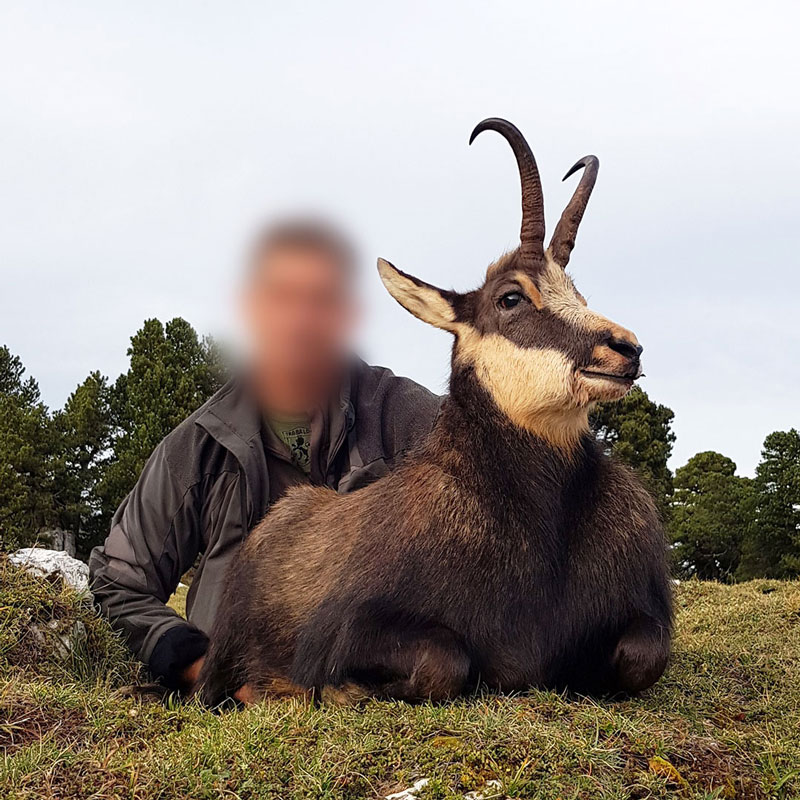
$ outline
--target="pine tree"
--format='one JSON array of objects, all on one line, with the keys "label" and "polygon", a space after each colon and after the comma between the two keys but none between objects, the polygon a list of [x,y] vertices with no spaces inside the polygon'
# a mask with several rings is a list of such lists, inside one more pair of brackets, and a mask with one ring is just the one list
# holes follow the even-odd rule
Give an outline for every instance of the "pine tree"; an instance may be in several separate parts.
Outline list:
[{"label": "pine tree", "polygon": [[643,390],[637,386],[619,402],[598,404],[591,416],[592,426],[602,444],[617,457],[639,473],[652,493],[663,515],[667,516],[669,508],[669,499],[672,493],[672,474],[667,465],[675,438],[671,428],[674,414],[668,407],[653,402]]},{"label": "pine tree", "polygon": [[756,517],[751,536],[746,540],[741,566],[737,577],[744,579],[756,577],[790,578],[800,576],[800,433],[795,429],[785,432],[773,432],[766,437],[755,479],[756,499]]},{"label": "pine tree", "polygon": [[52,435],[46,406],[41,402],[38,385],[32,377],[24,378],[25,369],[20,359],[11,353],[8,347],[2,346],[0,350],[0,546],[4,549],[33,543],[41,530],[51,522],[53,513],[51,472]]},{"label": "pine tree", "polygon": [[107,532],[97,491],[110,458],[112,422],[109,400],[110,391],[107,379],[98,372],[93,372],[71,394],[62,410],[55,413],[51,422],[55,438],[53,494],[58,526],[75,534],[78,553],[85,555],[96,544],[100,542]]},{"label": "pine tree", "polygon": [[695,576],[701,579],[731,581],[740,561],[742,544],[753,523],[755,498],[752,481],[735,475],[736,465],[731,459],[712,451],[697,453],[683,466],[676,470],[674,481],[674,494],[671,501],[670,530],[678,570],[685,577]]},{"label": "pine tree", "polygon": [[129,370],[118,377],[110,392],[110,405],[114,429],[112,437],[113,456],[98,487],[98,492],[105,522],[134,485],[148,457],[159,442],[216,391],[224,382],[224,369],[220,355],[212,339],[200,339],[190,324],[179,317],[164,325],[157,319],[146,320],[142,328],[132,337],[128,353],[130,360]]}]

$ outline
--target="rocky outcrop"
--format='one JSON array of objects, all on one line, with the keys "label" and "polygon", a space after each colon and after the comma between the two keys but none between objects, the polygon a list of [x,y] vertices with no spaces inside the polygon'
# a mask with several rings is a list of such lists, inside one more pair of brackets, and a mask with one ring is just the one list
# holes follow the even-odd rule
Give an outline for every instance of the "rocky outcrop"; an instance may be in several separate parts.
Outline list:
[{"label": "rocky outcrop", "polygon": [[50,579],[59,577],[81,595],[90,595],[88,586],[89,572],[87,565],[63,551],[32,547],[33,548],[23,548],[9,555],[9,560],[14,564],[37,576]]}]

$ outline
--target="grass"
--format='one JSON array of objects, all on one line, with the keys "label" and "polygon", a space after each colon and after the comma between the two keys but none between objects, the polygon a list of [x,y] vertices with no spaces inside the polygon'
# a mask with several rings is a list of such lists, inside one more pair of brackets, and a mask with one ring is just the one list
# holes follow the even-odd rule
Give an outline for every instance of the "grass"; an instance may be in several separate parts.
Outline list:
[{"label": "grass", "polygon": [[186,616],[186,602],[188,591],[188,586],[181,584],[169,600],[168,605],[172,607],[179,614],[184,617]]},{"label": "grass", "polygon": [[[660,683],[640,698],[611,702],[536,691],[520,696],[481,696],[441,706],[375,702],[360,708],[315,707],[295,700],[266,703],[242,712],[209,713],[188,702],[146,703],[120,695],[118,688],[137,679],[140,671],[102,621],[65,589],[26,576],[0,559],[0,798],[129,798],[374,798],[410,786],[422,776],[430,779],[419,799],[460,797],[499,779],[499,796],[569,800],[579,798],[800,798],[800,584],[760,581],[734,586],[692,582],[678,588],[677,640],[671,666]],[[48,624],[73,631],[76,621],[84,628],[83,644],[67,661],[60,658]],[[31,634],[31,624],[48,635]]]}]

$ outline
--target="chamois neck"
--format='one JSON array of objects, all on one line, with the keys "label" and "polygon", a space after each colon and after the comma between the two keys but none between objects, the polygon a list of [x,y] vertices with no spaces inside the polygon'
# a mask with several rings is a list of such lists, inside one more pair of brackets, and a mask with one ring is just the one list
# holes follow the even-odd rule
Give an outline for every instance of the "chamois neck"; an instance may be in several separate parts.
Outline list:
[{"label": "chamois neck", "polygon": [[451,379],[451,392],[444,405],[441,416],[434,433],[435,447],[444,455],[451,452],[455,470],[470,464],[472,473],[484,476],[492,483],[494,475],[499,475],[505,491],[528,493],[533,482],[541,487],[550,486],[556,491],[572,482],[576,475],[583,472],[596,451],[593,438],[587,430],[571,448],[563,448],[529,430],[516,426],[501,412],[483,387],[468,375],[454,373]]}]

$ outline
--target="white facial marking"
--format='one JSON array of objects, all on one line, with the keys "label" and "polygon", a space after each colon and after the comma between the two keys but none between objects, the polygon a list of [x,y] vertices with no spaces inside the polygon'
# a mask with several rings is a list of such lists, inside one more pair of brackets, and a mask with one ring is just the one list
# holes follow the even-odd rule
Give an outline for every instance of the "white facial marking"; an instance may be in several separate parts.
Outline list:
[{"label": "white facial marking", "polygon": [[539,276],[538,283],[545,307],[568,323],[580,329],[591,331],[606,330],[619,339],[626,339],[634,344],[638,344],[638,340],[632,332],[613,322],[606,317],[588,308],[569,276],[553,259],[548,250],[546,254],[546,264]]},{"label": "white facial marking", "polygon": [[539,275],[538,284],[545,306],[552,312],[570,324],[579,328],[595,330],[604,324],[609,324],[608,320],[590,309],[582,303],[571,279],[567,274],[547,253],[545,267]]}]

